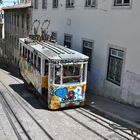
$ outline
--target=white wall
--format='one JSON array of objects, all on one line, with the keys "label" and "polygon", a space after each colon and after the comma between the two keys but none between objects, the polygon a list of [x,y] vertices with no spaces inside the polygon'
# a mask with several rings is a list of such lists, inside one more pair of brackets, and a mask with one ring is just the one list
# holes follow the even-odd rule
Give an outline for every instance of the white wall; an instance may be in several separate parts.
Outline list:
[{"label": "white wall", "polygon": [[[99,94],[113,98],[120,101],[135,105],[140,107],[140,89],[139,91],[140,83],[140,61],[139,63],[140,55],[140,46],[139,48],[140,40],[140,9],[139,11],[140,0],[132,0],[132,8],[114,8],[112,5],[112,0],[99,1],[100,4],[95,8],[84,8],[84,0],[76,0],[75,8],[71,9],[66,9],[64,0],[60,0],[61,4],[59,3],[59,9],[52,9],[52,1],[48,0],[47,10],[42,10],[42,4],[40,0],[39,1],[39,9],[33,9],[33,20],[38,19],[42,22],[46,19],[50,19],[51,23],[48,31],[56,31],[58,35],[58,42],[63,45],[64,37],[64,33],[72,34],[73,39],[72,48],[78,51],[82,52],[82,39],[84,38],[95,41],[94,42],[92,61],[92,68],[90,72],[90,82],[88,83],[91,94],[93,93]],[[108,59],[108,50],[109,46],[124,50],[126,54],[125,56],[123,69],[121,86],[118,86],[106,80],[107,67]],[[71,18],[71,25],[67,25],[67,20]],[[61,7],[60,5],[64,5]]]}]

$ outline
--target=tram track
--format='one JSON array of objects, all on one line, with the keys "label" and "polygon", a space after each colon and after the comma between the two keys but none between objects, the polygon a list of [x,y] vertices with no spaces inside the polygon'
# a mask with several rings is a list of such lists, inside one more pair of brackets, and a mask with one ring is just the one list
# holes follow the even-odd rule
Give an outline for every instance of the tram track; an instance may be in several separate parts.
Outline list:
[{"label": "tram track", "polygon": [[75,111],[76,111],[82,115],[83,115],[89,119],[95,122],[96,122],[101,125],[117,134],[120,135],[120,136],[125,138],[126,139],[130,140],[130,139],[120,133],[121,132],[122,132],[131,137],[135,139],[136,140],[140,140],[140,138],[137,137],[137,138],[133,135],[130,133],[126,131],[129,129],[125,128],[122,127],[122,129],[120,128],[121,129],[116,129],[112,127],[112,123],[106,121],[100,117],[99,117],[96,115],[95,115],[92,113],[83,108],[78,108],[80,109],[75,109]]},{"label": "tram track", "polygon": [[[92,121],[93,121],[112,131],[115,133],[128,140],[132,140],[132,139],[136,140],[140,140],[140,138],[133,135],[126,130],[128,129],[122,128],[121,130],[121,128],[117,130],[116,129],[112,127],[112,123],[110,123],[107,121],[98,116],[93,114],[92,112],[87,110],[89,108],[87,107],[85,108],[83,108],[73,109],[77,112],[85,117],[86,117]],[[24,108],[26,109],[23,109],[27,111],[26,112],[35,122],[36,123],[39,125],[46,135],[49,135],[48,137],[51,139],[54,139],[48,134],[49,133],[45,131],[45,130],[40,124],[33,116],[22,104],[19,100],[21,100],[23,102],[20,96],[18,94],[19,97],[18,98],[20,97],[20,99],[17,99],[17,97],[15,97],[15,94],[14,96],[12,92],[10,96],[12,95],[13,97],[11,98],[15,98],[18,103]],[[74,117],[70,115],[64,111],[63,111],[65,115],[69,116],[70,117],[74,120],[76,121],[78,120]],[[20,84],[22,84],[22,82],[21,82],[11,75],[7,75],[9,76],[13,79]],[[131,137],[132,138],[128,138],[128,137],[123,135],[122,132]],[[24,104],[25,103],[27,108],[30,109],[26,102],[24,100]],[[84,127],[89,128],[85,125],[87,124],[82,124]],[[104,139],[108,139],[109,138],[102,137],[102,135],[100,136]],[[5,86],[4,84],[5,88],[7,88],[6,86]],[[92,130],[90,127],[89,130],[90,128],[92,132]],[[0,83],[2,83],[1,80]],[[6,89],[8,90],[10,89]],[[10,90],[9,92],[11,92]],[[101,121],[98,121],[99,120]],[[80,121],[79,122],[80,124]]]},{"label": "tram track", "polygon": [[[112,128],[113,123],[111,123],[105,120],[100,117],[99,118],[96,114],[95,116],[92,112],[90,112],[83,108],[79,108],[81,109],[76,109],[77,112],[85,116],[86,117],[87,117],[92,120],[100,124],[105,127],[118,134],[124,137],[124,136],[119,133],[120,132],[114,131],[117,130],[117,128],[113,127]],[[130,133],[126,131],[130,130],[129,129],[122,127],[121,126],[119,130],[118,128],[118,130],[126,134],[127,135],[131,136],[133,139],[134,137],[135,136]],[[137,137],[136,140],[140,140],[140,138]],[[91,116],[86,115],[88,114]],[[93,117],[96,119],[91,118]],[[99,120],[102,122],[97,121]],[[106,124],[103,124],[104,123]]]},{"label": "tram track", "polygon": [[[24,100],[25,99],[21,99],[23,98],[19,95],[17,93],[16,96],[12,95],[18,100],[16,101],[20,100],[22,103],[23,104],[31,111],[34,113],[34,112],[30,107]],[[24,83],[20,81],[22,80],[19,80],[10,74],[2,70],[1,72],[7,75],[9,75],[7,76],[14,80],[19,84],[24,84]],[[24,94],[24,93],[21,88],[18,88],[19,92],[23,94]],[[5,85],[0,79],[0,83],[3,84],[4,87]]]},{"label": "tram track", "polygon": [[[40,123],[34,116],[36,114],[33,115],[30,113],[29,108],[26,103],[26,109],[22,103],[24,102],[21,100],[21,96],[20,99],[18,96],[18,100],[16,96],[15,98],[15,96],[8,88],[0,79],[0,82],[7,91],[9,93],[7,94],[11,96],[10,97],[18,103],[21,107],[28,115],[40,129],[50,140],[53,140],[52,136],[50,135]],[[2,93],[1,94],[2,97],[2,94],[5,101],[5,102],[9,103],[8,102]],[[14,111],[12,109],[11,110],[14,114]],[[14,79],[11,75],[10,77]],[[15,115],[17,119],[19,118]],[[19,80],[18,83],[20,83]],[[8,105],[9,107],[11,106],[9,105]],[[29,138],[28,138],[29,140],[31,139]],[[34,113],[33,111],[32,113]],[[25,102],[24,103],[25,105]]]},{"label": "tram track", "polygon": [[[84,116],[85,117],[86,117],[91,120],[89,121],[91,122],[93,121],[99,124],[101,126],[112,132],[113,132],[123,138],[127,140],[140,140],[140,138],[136,137],[133,135],[129,133],[127,133],[124,131],[119,130],[119,132],[116,130],[110,127],[110,123],[107,123],[106,121],[106,125],[102,123],[103,119],[102,118],[99,123],[99,119],[101,118],[94,116],[95,117],[94,119],[91,117],[87,115],[85,114],[87,113],[82,113],[81,111],[81,107],[80,109],[75,109],[76,112]],[[64,114],[72,119],[84,127],[88,130],[94,133],[100,137],[105,140],[109,140],[110,138],[104,136],[100,133],[95,131],[93,128],[88,126],[88,125],[77,119],[77,117],[73,116],[65,111],[63,111]],[[124,134],[125,132],[125,136]]]},{"label": "tram track", "polygon": [[2,100],[1,103],[4,111],[8,119],[8,120],[12,127],[18,139],[18,140],[22,140],[21,133],[20,135],[19,131],[15,125],[15,121],[13,121],[12,116],[15,118],[16,122],[17,123],[18,123],[21,128],[23,132],[26,136],[28,140],[31,140],[31,138],[26,130],[19,119],[18,119],[16,115],[10,106],[3,94],[0,92],[0,99]]}]

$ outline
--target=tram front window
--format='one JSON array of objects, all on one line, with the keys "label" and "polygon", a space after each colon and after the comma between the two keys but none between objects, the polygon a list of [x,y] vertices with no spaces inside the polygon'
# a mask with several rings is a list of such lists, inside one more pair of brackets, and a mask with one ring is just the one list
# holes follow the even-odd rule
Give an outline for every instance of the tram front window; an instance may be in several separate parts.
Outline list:
[{"label": "tram front window", "polygon": [[79,84],[80,80],[80,70],[81,64],[76,64],[78,65],[64,65],[63,68],[63,83],[77,83],[78,82]]}]

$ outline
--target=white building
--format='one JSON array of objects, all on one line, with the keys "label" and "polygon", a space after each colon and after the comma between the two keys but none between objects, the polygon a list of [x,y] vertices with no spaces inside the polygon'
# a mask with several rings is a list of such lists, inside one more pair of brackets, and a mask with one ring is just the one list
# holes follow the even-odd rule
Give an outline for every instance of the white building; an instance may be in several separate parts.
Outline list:
[{"label": "white building", "polygon": [[0,11],[0,39],[4,39],[4,12],[1,8]]},{"label": "white building", "polygon": [[[107,96],[116,100],[134,105],[140,107],[140,61],[139,63],[140,55],[140,14],[140,0],[32,0],[33,8],[33,21],[37,19],[41,21],[41,25],[44,20],[49,19],[50,21],[50,25],[48,29],[49,32],[53,32],[59,44],[66,45],[71,48],[78,51],[90,56],[88,78],[88,89],[91,93],[95,93],[100,95]],[[40,25],[39,32],[41,35],[41,27]]]}]

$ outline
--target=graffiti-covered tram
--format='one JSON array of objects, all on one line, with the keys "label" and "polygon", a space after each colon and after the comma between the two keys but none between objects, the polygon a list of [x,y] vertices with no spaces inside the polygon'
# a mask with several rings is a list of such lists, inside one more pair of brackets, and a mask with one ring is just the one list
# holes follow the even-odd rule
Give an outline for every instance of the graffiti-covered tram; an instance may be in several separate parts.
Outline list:
[{"label": "graffiti-covered tram", "polygon": [[55,110],[61,108],[75,106],[82,106],[86,103],[85,102],[86,82],[87,72],[88,57],[76,51],[67,48],[60,45],[49,42],[40,41],[36,41],[29,38],[20,38],[19,41],[19,66],[20,72],[24,79],[30,86],[31,83],[36,90],[38,94],[46,100],[49,109]]}]

